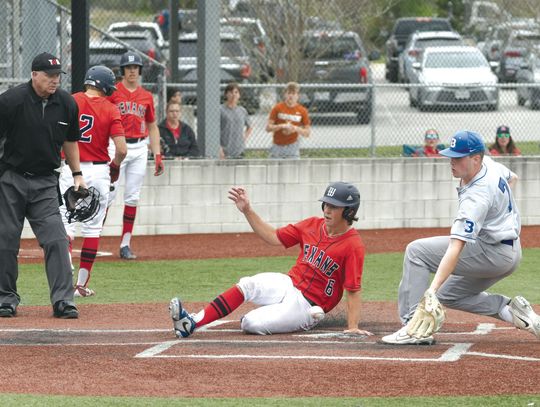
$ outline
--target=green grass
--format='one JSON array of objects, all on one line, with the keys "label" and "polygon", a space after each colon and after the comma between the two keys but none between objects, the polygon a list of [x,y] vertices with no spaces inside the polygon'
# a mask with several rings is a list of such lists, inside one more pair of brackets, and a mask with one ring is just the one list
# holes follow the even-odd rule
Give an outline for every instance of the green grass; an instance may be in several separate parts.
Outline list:
[{"label": "green grass", "polygon": [[251,407],[264,406],[269,407],[296,406],[317,407],[321,406],[330,407],[401,407],[405,406],[424,407],[453,407],[457,406],[466,407],[488,406],[492,407],[527,406],[540,406],[540,395],[484,397],[428,397],[422,398],[418,397],[410,398],[346,398],[332,399],[310,398],[224,398],[220,399],[212,398],[202,399],[198,398],[180,399],[158,398],[106,397],[71,397],[53,396],[11,395],[0,395],[0,406],[31,406],[40,407],[44,406],[69,407],[75,405],[79,407],[94,406],[106,407],[111,406],[128,406],[133,407],[150,406],[154,407],[185,406],[195,407],[204,406],[235,407]]},{"label": "green grass", "polygon": [[[85,303],[123,303],[168,302],[172,296],[179,295],[186,301],[210,301],[218,294],[237,282],[240,277],[267,271],[280,272],[287,272],[295,261],[295,257],[268,257],[264,258],[251,258],[130,262],[97,262],[94,267],[90,286],[98,293],[95,297],[79,300]],[[397,289],[401,276],[403,253],[398,253],[368,255],[366,259],[363,286],[363,298],[367,301],[397,301]],[[540,303],[540,292],[537,288],[538,277],[537,266],[540,262],[540,249],[525,249],[521,266],[513,275],[496,284],[490,291],[502,293],[511,297],[518,294],[523,295],[533,303]],[[23,305],[49,305],[48,288],[43,265],[39,264],[21,265],[18,286]]]},{"label": "green grass", "polygon": [[[334,149],[301,149],[301,158],[360,158],[371,157],[371,148],[336,148]],[[402,157],[403,149],[400,144],[399,146],[376,146],[375,157]],[[518,145],[523,155],[540,155],[540,146],[538,142],[528,141],[518,142]],[[268,150],[253,149],[245,151],[246,159],[264,159],[268,158]]]}]

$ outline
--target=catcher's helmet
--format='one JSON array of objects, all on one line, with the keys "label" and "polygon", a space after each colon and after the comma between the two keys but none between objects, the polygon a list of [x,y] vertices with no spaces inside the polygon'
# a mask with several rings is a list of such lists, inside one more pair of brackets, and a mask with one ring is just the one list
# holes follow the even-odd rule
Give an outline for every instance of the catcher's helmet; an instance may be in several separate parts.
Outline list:
[{"label": "catcher's helmet", "polygon": [[113,72],[108,68],[102,65],[98,65],[90,68],[87,72],[85,78],[84,84],[93,86],[99,89],[104,92],[106,96],[110,96],[116,89],[115,84],[115,76]]},{"label": "catcher's helmet", "polygon": [[76,192],[73,186],[69,187],[63,195],[66,208],[65,216],[69,224],[70,222],[88,222],[96,216],[100,207],[100,192],[93,187],[87,189],[80,187]]},{"label": "catcher's helmet", "polygon": [[139,66],[139,74],[142,74],[142,70],[143,64],[142,59],[140,55],[132,51],[128,51],[122,55],[121,58],[120,63],[120,67],[121,75],[124,76],[124,67],[130,65],[135,65]]},{"label": "catcher's helmet", "polygon": [[360,205],[360,194],[357,188],[352,184],[344,182],[334,182],[328,185],[323,196],[318,200],[323,202],[322,207],[324,210],[324,202],[339,207],[343,207],[347,208],[343,212],[343,218],[347,220],[350,224],[358,218],[355,217]]}]

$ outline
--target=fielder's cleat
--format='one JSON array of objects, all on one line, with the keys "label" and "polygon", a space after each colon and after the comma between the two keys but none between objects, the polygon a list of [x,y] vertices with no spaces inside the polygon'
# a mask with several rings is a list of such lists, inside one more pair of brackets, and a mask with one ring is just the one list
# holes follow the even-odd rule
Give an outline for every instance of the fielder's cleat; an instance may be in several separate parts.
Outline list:
[{"label": "fielder's cleat", "polygon": [[535,335],[540,340],[540,316],[534,312],[529,302],[523,296],[517,296],[512,299],[509,305],[511,314],[512,314],[514,324],[517,328],[525,330]]},{"label": "fielder's cleat", "polygon": [[407,326],[403,326],[400,330],[390,335],[385,336],[381,339],[382,343],[396,345],[432,345],[435,341],[432,335],[425,338],[417,338],[407,335]]},{"label": "fielder's cleat", "polygon": [[80,285],[76,285],[75,288],[74,293],[74,297],[88,297],[93,296],[95,295],[95,291],[84,286]]},{"label": "fielder's cleat", "polygon": [[137,258],[137,257],[131,250],[129,246],[124,246],[120,248],[120,258],[128,260],[133,260]]},{"label": "fielder's cleat", "polygon": [[194,331],[196,327],[196,323],[190,314],[183,308],[179,299],[174,297],[170,302],[169,309],[170,315],[173,321],[174,331],[176,337],[181,338],[185,338],[191,335]]}]

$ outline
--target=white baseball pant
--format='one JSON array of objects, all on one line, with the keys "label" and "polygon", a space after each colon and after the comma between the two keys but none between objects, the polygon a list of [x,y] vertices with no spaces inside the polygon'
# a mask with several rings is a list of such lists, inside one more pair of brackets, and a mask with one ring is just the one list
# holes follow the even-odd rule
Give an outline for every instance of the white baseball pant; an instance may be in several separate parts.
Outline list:
[{"label": "white baseball pant", "polygon": [[[108,203],[109,208],[116,198],[119,184],[124,181],[124,204],[131,206],[137,206],[146,171],[148,156],[148,144],[145,139],[137,143],[127,144],[127,155],[120,165],[120,174],[119,178],[113,185],[112,191],[110,191]],[[111,158],[115,155],[114,142],[109,144],[109,154]]]}]

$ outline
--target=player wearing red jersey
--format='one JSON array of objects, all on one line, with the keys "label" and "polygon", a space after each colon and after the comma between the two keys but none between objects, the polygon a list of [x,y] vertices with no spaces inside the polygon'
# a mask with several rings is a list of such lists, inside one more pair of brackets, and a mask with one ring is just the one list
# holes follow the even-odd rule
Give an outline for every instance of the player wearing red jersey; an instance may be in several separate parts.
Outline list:
[{"label": "player wearing red jersey", "polygon": [[[141,57],[135,52],[129,51],[121,56],[120,66],[123,77],[121,82],[117,84],[117,91],[109,97],[110,101],[117,105],[120,111],[128,148],[128,153],[120,168],[121,177],[125,180],[122,240],[120,244],[120,258],[131,260],[137,258],[131,250],[130,245],[140,193],[146,171],[148,155],[148,137],[150,142],[150,148],[155,158],[155,176],[161,175],[164,170],[160,148],[160,139],[159,130],[156,123],[153,95],[140,86],[139,82],[143,65]],[[116,182],[109,197],[109,207],[116,197],[117,189]]]},{"label": "player wearing red jersey", "polygon": [[[105,96],[110,95],[115,89],[115,77],[113,72],[105,66],[94,66],[87,71],[84,84],[86,90],[73,95],[79,109],[79,122],[81,137],[78,143],[81,167],[87,185],[96,189],[99,193],[100,206],[97,214],[93,219],[81,224],[81,231],[84,238],[81,250],[80,266],[74,295],[81,297],[95,295],[94,291],[88,288],[88,284],[92,268],[97,252],[108,200],[111,182],[118,178],[120,165],[127,152],[127,148],[119,111]],[[65,165],[60,176],[60,187],[62,194],[73,184],[72,175],[69,166]],[[75,223],[68,223],[65,204],[60,209],[64,223],[70,242],[70,249],[75,236]],[[114,158],[109,165],[109,157],[108,148],[110,137],[113,141],[116,149]]]},{"label": "player wearing red jersey", "polygon": [[288,274],[274,273],[262,273],[249,277],[241,278],[238,283],[217,297],[198,314],[190,315],[182,306],[179,298],[172,298],[169,307],[176,337],[187,337],[197,328],[224,317],[236,309],[246,300],[261,306],[247,314],[240,320],[243,332],[261,335],[292,332],[302,329],[309,330],[320,322],[341,300],[343,291],[347,291],[347,327],[344,332],[349,334],[372,335],[359,327],[360,315],[360,295],[364,256],[364,245],[358,232],[352,227],[360,202],[360,195],[356,187],[348,183],[336,182],[328,185],[322,199],[323,218],[312,217],[295,224],[276,229],[261,219],[252,208],[246,192],[243,188],[235,187],[229,191],[229,197],[244,215],[255,233],[269,244],[287,247],[300,245],[300,254]]}]

